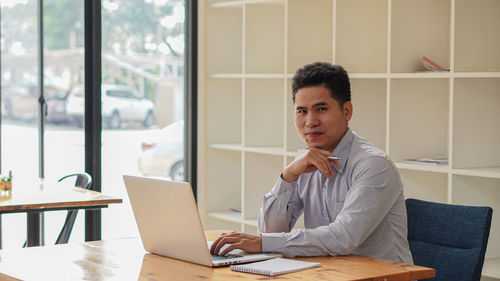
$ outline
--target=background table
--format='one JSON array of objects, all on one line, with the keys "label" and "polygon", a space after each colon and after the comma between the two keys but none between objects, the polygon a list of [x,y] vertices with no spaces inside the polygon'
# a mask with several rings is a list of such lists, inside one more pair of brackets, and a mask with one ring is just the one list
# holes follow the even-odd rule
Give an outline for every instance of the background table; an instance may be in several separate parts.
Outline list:
[{"label": "background table", "polygon": [[[88,190],[70,185],[58,183],[52,185],[17,187],[15,185],[11,193],[2,192],[0,195],[0,214],[27,212],[27,246],[38,246],[43,244],[40,238],[41,227],[40,220],[41,214],[46,211],[84,209],[93,209],[106,208],[109,204],[118,203],[122,203],[122,199],[104,195],[99,192]],[[1,216],[0,218],[0,249],[1,247]],[[61,228],[65,222],[61,221]]]},{"label": "background table", "polygon": [[[97,241],[74,244],[55,245],[22,249],[9,249],[0,251],[0,279],[5,280],[43,280],[47,279],[58,280],[268,280],[274,278],[263,276],[231,271],[228,267],[212,268],[160,256],[145,252],[139,238],[129,238],[105,241]],[[344,256],[340,257],[321,257],[297,258],[297,260],[320,262],[323,266],[276,277],[277,279],[298,280],[330,280],[334,281],[361,280],[367,281],[372,280],[403,281],[430,278],[434,277],[435,273],[433,269],[378,259],[358,256]],[[207,232],[207,238],[212,241],[221,232]]]}]

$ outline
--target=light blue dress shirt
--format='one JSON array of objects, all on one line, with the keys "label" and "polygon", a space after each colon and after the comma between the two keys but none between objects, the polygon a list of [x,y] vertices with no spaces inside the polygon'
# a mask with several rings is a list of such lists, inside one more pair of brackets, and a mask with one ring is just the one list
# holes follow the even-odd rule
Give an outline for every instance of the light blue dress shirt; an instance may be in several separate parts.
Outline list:
[{"label": "light blue dress shirt", "polygon": [[[334,156],[340,157],[339,165],[334,165],[334,175],[328,179],[318,170],[314,172],[302,174],[296,181],[290,183],[283,181],[280,175],[272,190],[264,196],[263,203],[258,220],[259,231],[262,236],[262,252],[274,252],[281,253],[288,257],[299,256],[329,256],[355,254],[408,263],[413,263],[407,239],[407,218],[401,179],[393,163],[385,153],[364,140],[349,129],[333,152]],[[304,213],[305,229],[291,231],[297,220]]]}]

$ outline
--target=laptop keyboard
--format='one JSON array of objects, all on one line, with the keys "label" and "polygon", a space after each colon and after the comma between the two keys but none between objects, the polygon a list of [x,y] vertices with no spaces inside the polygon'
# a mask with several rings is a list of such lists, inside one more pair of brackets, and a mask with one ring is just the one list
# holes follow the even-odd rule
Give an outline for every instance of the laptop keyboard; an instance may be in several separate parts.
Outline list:
[{"label": "laptop keyboard", "polygon": [[236,255],[230,255],[224,256],[216,255],[212,254],[211,256],[213,261],[217,261],[230,259],[240,257],[242,256]]}]

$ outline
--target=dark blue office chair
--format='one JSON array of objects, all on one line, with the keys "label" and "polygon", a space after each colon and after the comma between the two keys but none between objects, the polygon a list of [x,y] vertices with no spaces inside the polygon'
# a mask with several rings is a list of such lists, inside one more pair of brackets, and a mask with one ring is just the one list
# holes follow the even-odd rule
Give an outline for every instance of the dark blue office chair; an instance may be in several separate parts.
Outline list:
[{"label": "dark blue office chair", "polygon": [[450,281],[476,281],[480,280],[490,230],[492,215],[492,209],[487,207],[463,206],[430,202],[414,199],[407,199],[406,203],[408,218],[408,240],[415,265],[430,267],[436,270],[436,278],[427,280]]},{"label": "dark blue office chair", "polygon": [[[68,243],[71,234],[76,218],[78,210],[69,210],[66,217],[65,222],[61,231],[55,243],[56,244],[64,244]],[[80,187],[85,189],[89,189],[92,184],[92,177],[88,173],[83,172],[83,173],[68,174],[57,181],[60,182],[68,178],[76,177],[75,184],[76,187]],[[23,246],[26,247],[26,241]]]}]

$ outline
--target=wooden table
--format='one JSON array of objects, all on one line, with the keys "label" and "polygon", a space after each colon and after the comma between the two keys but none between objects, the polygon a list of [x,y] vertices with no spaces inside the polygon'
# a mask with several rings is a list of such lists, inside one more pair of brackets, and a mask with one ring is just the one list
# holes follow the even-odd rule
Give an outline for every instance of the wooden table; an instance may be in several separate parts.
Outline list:
[{"label": "wooden table", "polygon": [[[27,212],[27,246],[38,246],[43,244],[40,238],[41,228],[40,220],[42,213],[46,211],[84,209],[95,209],[106,208],[109,204],[118,203],[122,203],[122,199],[104,195],[99,192],[84,189],[67,184],[58,183],[51,185],[36,185],[23,187],[15,186],[11,192],[0,192],[0,214]],[[0,232],[0,249],[1,247],[1,230]],[[62,228],[63,222],[60,223]]]},{"label": "wooden table", "polygon": [[[359,256],[323,257],[297,258],[297,260],[320,262],[322,266],[320,267],[274,277],[263,276],[231,271],[228,267],[212,268],[160,256],[145,252],[138,237],[105,241],[98,241],[75,244],[55,245],[22,249],[8,249],[0,251],[0,279],[5,280],[121,280],[268,280],[272,279],[301,280],[329,280],[333,281],[360,280],[368,281],[373,280],[402,281],[431,278],[435,276],[434,269],[378,259]],[[207,239],[214,240],[220,232],[207,231]]]}]

